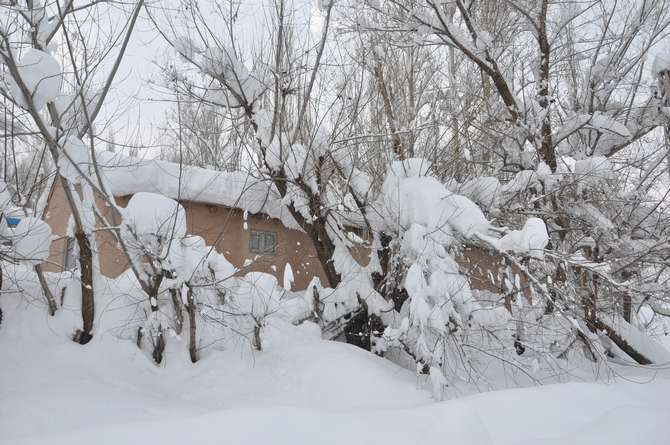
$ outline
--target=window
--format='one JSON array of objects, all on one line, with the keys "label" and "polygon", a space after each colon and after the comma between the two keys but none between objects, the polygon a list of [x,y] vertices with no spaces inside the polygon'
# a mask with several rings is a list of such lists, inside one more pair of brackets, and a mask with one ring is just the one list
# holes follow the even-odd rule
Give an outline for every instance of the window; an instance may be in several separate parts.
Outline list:
[{"label": "window", "polygon": [[276,233],[272,232],[254,231],[252,230],[250,234],[249,249],[251,252],[264,255],[274,255],[276,252]]}]

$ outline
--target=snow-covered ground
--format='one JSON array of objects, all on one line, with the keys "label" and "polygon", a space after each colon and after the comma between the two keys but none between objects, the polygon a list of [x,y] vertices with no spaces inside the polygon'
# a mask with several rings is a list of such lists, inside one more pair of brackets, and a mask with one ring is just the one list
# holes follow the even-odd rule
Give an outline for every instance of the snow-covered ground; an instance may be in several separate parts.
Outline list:
[{"label": "snow-covered ground", "polygon": [[66,338],[64,327],[73,321],[64,315],[51,318],[26,305],[25,301],[3,295],[2,305],[6,316],[0,328],[0,443],[5,444],[178,444],[439,444],[444,443],[467,444],[666,444],[670,442],[667,424],[670,419],[670,383],[667,372],[629,371],[634,380],[608,384],[577,383],[491,392],[438,403],[432,400],[422,381],[407,370],[350,345],[320,340],[318,330],[309,324],[296,328],[276,322],[266,334],[266,352],[252,353],[246,348],[215,353],[193,366],[188,360],[186,348],[172,342],[163,367],[154,366],[131,342],[118,340],[110,334],[100,333],[87,347],[78,346]]}]

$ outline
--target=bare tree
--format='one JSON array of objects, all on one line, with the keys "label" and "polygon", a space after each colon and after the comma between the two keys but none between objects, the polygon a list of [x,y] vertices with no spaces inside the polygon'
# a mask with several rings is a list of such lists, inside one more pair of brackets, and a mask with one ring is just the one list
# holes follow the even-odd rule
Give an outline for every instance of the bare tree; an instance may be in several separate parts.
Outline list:
[{"label": "bare tree", "polygon": [[[91,224],[84,215],[92,197],[92,190],[87,182],[80,182],[80,189],[75,188],[76,176],[88,176],[73,157],[77,147],[90,150],[89,157],[95,159],[95,142],[94,123],[112,84],[143,3],[139,1],[134,8],[127,26],[122,34],[112,39],[110,47],[102,51],[93,51],[86,36],[93,32],[92,28],[82,24],[81,18],[90,14],[92,10],[106,5],[95,2],[75,6],[72,0],[64,2],[56,2],[46,7],[41,1],[29,1],[24,5],[14,2],[1,7],[9,9],[16,20],[0,34],[1,56],[11,83],[8,90],[3,90],[3,95],[27,113],[28,121],[24,124],[32,128],[48,149],[58,170],[57,178],[65,192],[75,224],[75,238],[78,244],[81,281],[83,328],[76,333],[75,340],[84,345],[92,338],[94,314],[94,255],[91,243]],[[92,96],[94,76],[100,76],[98,69],[103,60],[112,60],[111,67],[102,76],[101,88]],[[65,55],[59,63],[48,51],[49,44],[59,41]],[[71,89],[69,102],[57,104],[56,99],[60,94],[62,81]],[[76,171],[70,178],[62,172],[66,164]],[[62,75],[61,66],[68,68],[72,75],[67,79]],[[98,189],[105,189],[99,177],[93,185]],[[86,136],[91,140],[88,149],[80,139]],[[117,55],[111,52],[118,47]],[[23,50],[24,56],[16,57]]]}]

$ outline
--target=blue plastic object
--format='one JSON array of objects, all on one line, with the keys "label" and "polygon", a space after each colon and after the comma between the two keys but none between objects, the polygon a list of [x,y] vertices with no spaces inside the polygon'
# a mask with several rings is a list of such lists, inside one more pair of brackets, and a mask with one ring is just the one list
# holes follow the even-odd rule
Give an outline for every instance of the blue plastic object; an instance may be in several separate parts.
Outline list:
[{"label": "blue plastic object", "polygon": [[16,227],[19,223],[20,222],[20,218],[12,217],[6,217],[6,219],[8,227],[12,228]]}]

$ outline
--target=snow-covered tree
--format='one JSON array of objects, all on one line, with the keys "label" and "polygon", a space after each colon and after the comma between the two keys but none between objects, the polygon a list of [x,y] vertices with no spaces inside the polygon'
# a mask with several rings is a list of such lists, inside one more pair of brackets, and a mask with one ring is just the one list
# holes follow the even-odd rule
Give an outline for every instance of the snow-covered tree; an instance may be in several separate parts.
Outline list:
[{"label": "snow-covered tree", "polygon": [[[75,236],[79,249],[83,328],[75,336],[80,343],[87,343],[92,336],[94,313],[94,273],[95,263],[91,235],[95,222],[93,203],[93,188],[105,190],[100,179],[90,180],[89,161],[94,155],[95,135],[94,124],[117,71],[143,2],[139,1],[130,13],[128,25],[111,49],[119,48],[115,56],[109,51],[93,51],[92,37],[104,35],[104,31],[96,28],[92,22],[82,26],[81,18],[95,9],[108,6],[95,1],[75,6],[73,1],[49,3],[36,0],[23,2],[11,2],[1,5],[3,25],[0,35],[0,56],[3,66],[3,96],[15,106],[22,125],[30,129],[49,151],[53,161],[58,167],[57,180],[61,182],[72,212]],[[102,67],[102,60],[112,60],[111,68]],[[90,145],[82,141],[86,136],[90,141]],[[68,70],[69,75],[65,76],[63,70]]]}]

